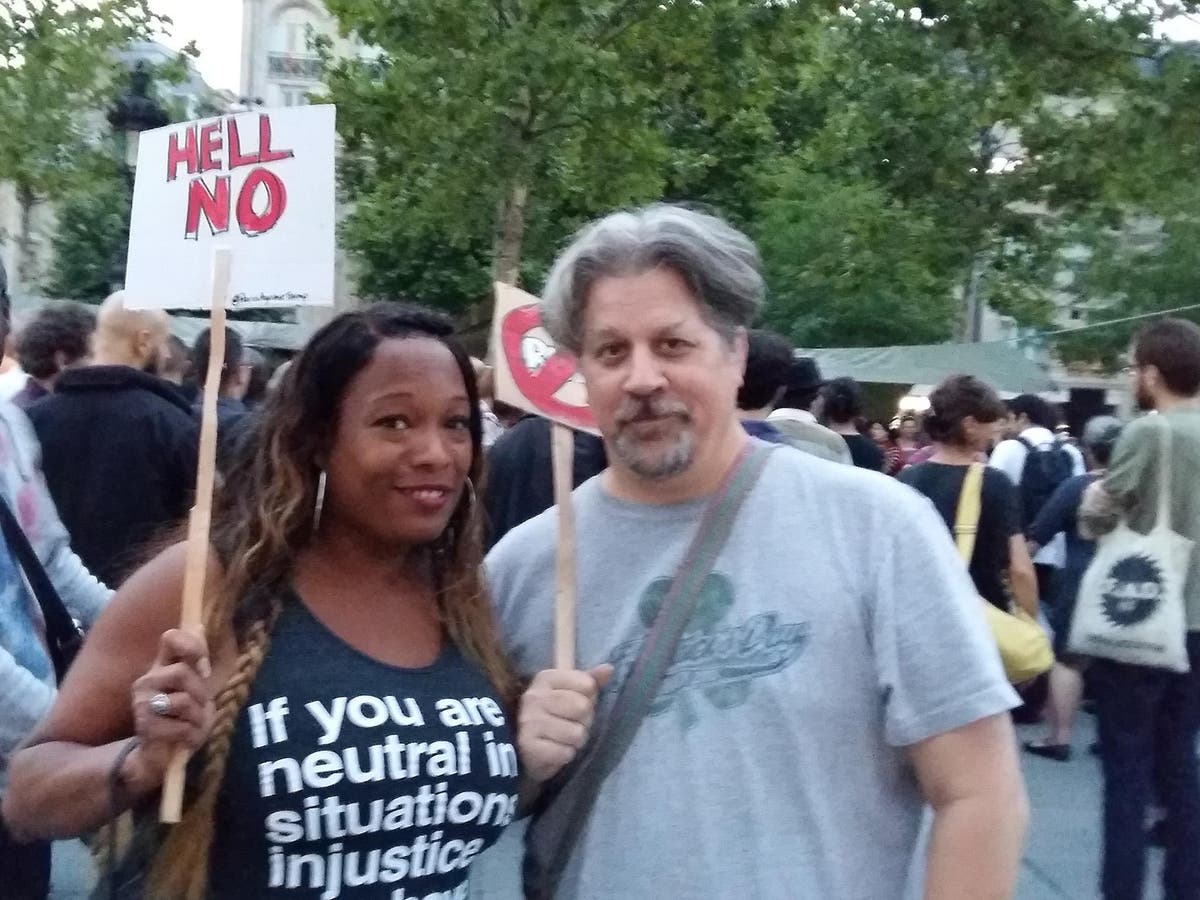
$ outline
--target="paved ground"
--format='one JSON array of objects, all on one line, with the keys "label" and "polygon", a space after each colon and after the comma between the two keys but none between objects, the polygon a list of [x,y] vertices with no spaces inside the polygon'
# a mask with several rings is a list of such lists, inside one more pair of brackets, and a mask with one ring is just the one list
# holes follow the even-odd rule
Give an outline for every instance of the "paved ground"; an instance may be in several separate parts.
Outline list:
[{"label": "paved ground", "polygon": [[[1025,755],[1025,769],[1034,811],[1032,829],[1023,865],[1017,900],[1095,900],[1099,854],[1100,773],[1097,761],[1085,751],[1092,738],[1092,719],[1082,716],[1075,758],[1066,765]],[[82,900],[87,896],[88,862],[80,844],[62,844],[56,856],[55,900]],[[517,900],[515,865],[497,866],[492,859],[486,882],[478,878],[473,900]],[[1161,893],[1155,888],[1147,892],[1146,900],[1159,900]],[[1036,729],[1023,729],[1027,738],[1035,737]]]}]

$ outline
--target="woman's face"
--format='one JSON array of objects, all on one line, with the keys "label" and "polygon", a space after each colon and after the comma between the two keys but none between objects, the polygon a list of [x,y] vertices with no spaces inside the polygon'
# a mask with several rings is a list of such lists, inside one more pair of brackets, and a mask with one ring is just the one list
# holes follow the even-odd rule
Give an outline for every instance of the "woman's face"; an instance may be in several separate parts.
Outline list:
[{"label": "woman's face", "polygon": [[904,419],[901,424],[901,436],[905,439],[911,441],[916,438],[918,431],[918,427],[916,421],[911,419]]},{"label": "woman's face", "polygon": [[469,402],[464,378],[449,348],[435,339],[414,337],[384,339],[366,367],[351,381],[340,405],[334,442],[326,462],[327,492],[324,515],[385,548],[429,543],[443,533],[461,497],[473,460]]},{"label": "woman's face", "polygon": [[870,434],[872,439],[877,443],[885,443],[888,439],[889,436],[887,431],[882,424],[876,422],[871,425]]}]

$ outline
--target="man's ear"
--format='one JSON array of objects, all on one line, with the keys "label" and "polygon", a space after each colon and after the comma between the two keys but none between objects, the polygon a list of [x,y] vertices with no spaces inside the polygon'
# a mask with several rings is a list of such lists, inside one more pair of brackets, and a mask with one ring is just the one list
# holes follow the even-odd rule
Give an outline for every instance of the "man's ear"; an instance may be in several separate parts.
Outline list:
[{"label": "man's ear", "polygon": [[739,372],[738,381],[739,387],[744,384],[746,364],[748,357],[748,331],[744,328],[738,328],[734,335],[731,347],[731,351],[734,357]]},{"label": "man's ear", "polygon": [[153,357],[154,349],[154,335],[152,331],[148,329],[140,329],[135,333],[132,343],[132,348],[139,364],[144,364]]}]

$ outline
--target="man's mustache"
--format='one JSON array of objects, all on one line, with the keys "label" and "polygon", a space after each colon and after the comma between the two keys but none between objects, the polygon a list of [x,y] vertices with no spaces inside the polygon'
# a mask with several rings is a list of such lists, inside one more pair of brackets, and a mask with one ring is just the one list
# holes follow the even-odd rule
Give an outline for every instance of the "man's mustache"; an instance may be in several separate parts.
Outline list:
[{"label": "man's mustache", "polygon": [[658,398],[653,398],[646,400],[626,400],[618,410],[616,416],[618,424],[626,425],[644,421],[651,421],[673,416],[677,416],[686,421],[691,420],[687,408],[681,402]]}]

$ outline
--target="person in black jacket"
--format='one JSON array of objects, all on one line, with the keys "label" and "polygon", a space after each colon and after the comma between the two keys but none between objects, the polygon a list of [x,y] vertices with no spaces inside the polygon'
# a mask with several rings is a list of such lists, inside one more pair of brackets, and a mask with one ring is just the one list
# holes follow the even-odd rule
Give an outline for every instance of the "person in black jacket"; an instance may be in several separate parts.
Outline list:
[{"label": "person in black jacket", "polygon": [[[507,532],[555,505],[551,448],[551,421],[531,414],[520,421],[497,439],[488,452],[488,472],[484,502],[487,515],[486,547],[494,546]],[[573,486],[576,487],[606,469],[607,459],[602,441],[593,435],[576,431],[574,435]]]},{"label": "person in black jacket", "polygon": [[[226,326],[224,359],[220,376],[217,404],[218,442],[218,467],[223,473],[232,460],[238,445],[250,424],[250,413],[244,401],[250,383],[252,368],[246,359],[246,350],[240,337],[234,329]],[[211,329],[205,329],[198,337],[192,349],[193,368],[201,382],[205,379],[209,362],[211,342]],[[198,421],[202,418],[204,395],[202,390],[191,406]]]},{"label": "person in black jacket", "polygon": [[155,374],[167,350],[168,320],[164,312],[126,310],[120,291],[107,299],[98,316],[92,365],[62,373],[54,394],[35,403],[27,412],[42,446],[44,471],[52,497],[72,538],[72,545],[90,570],[111,586],[117,586],[142,557],[149,543],[168,528],[183,521],[191,503],[196,477],[199,425],[182,393]]}]

